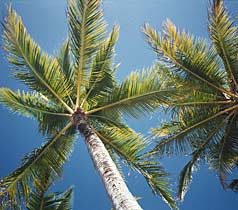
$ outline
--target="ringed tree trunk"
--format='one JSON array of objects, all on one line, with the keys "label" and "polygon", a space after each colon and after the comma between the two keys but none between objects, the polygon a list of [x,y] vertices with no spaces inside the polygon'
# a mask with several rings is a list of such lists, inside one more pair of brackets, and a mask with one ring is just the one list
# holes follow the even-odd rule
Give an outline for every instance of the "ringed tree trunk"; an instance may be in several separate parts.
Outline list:
[{"label": "ringed tree trunk", "polygon": [[72,119],[76,127],[84,138],[89,152],[92,159],[95,167],[97,171],[98,171],[100,175],[109,197],[111,199],[114,210],[142,210],[142,209],[137,202],[133,195],[131,194],[112,159],[104,145],[100,139],[93,130],[86,120],[85,114],[79,109],[72,115]]}]

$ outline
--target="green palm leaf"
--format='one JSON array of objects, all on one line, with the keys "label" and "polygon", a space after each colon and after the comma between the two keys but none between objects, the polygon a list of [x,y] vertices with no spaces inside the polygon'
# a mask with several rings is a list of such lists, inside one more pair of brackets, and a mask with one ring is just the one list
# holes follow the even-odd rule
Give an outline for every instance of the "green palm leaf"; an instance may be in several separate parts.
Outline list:
[{"label": "green palm leaf", "polygon": [[28,92],[13,92],[12,90],[5,88],[0,88],[0,101],[4,104],[13,112],[15,112],[24,116],[31,117],[35,118],[39,123],[39,131],[44,134],[50,134],[48,135],[54,134],[59,130],[66,126],[70,116],[69,114],[65,113],[65,109],[55,104],[44,96],[39,93],[35,92],[32,93]]},{"label": "green palm leaf", "polygon": [[[207,112],[200,112],[195,114],[198,116],[193,116],[189,122],[189,124],[184,126],[181,122],[176,123],[172,122],[173,123],[163,126],[162,130],[168,130],[168,134],[173,128],[174,130],[173,134],[167,138],[165,138],[158,142],[157,146],[153,149],[154,153],[156,151],[160,154],[170,154],[183,153],[188,154],[193,146],[194,142],[198,141],[199,142],[206,134],[211,132],[219,121],[225,116],[227,111],[233,110],[237,107],[233,106],[217,113]],[[155,137],[160,135],[161,129],[153,129]]]},{"label": "green palm leaf", "polygon": [[72,207],[73,193],[73,189],[72,187],[70,188],[65,192],[64,193],[60,199],[60,203],[57,209],[58,210],[72,210],[71,205]]},{"label": "green palm leaf", "polygon": [[215,169],[218,171],[220,180],[224,188],[225,188],[226,175],[231,173],[236,164],[236,160],[238,157],[238,146],[237,139],[238,141],[237,120],[237,114],[236,112],[228,122],[224,132],[223,136],[220,141],[216,142],[216,144],[212,145],[211,149],[209,152],[208,159],[210,167]]},{"label": "green palm leaf", "polygon": [[100,7],[100,0],[78,0],[80,1],[73,0],[69,0],[68,13],[69,21],[70,39],[72,48],[72,52],[74,56],[76,64],[75,70],[75,74],[77,89],[77,95],[76,106],[80,105],[79,104],[81,91],[81,86],[86,80],[88,76],[88,71],[92,57],[103,39],[105,35],[105,24],[103,20],[103,16]]},{"label": "green palm leaf", "polygon": [[[97,101],[97,97],[103,97],[100,95],[104,95],[113,88],[115,83],[114,74],[112,63],[112,61],[114,53],[114,47],[118,38],[119,34],[119,27],[115,26],[112,31],[108,38],[100,47],[93,61],[89,78],[87,90],[86,88],[86,96],[83,101],[81,106],[83,106],[84,102],[87,100],[92,100],[91,104],[93,101]],[[96,99],[93,98],[96,97]]]},{"label": "green palm leaf", "polygon": [[[61,72],[62,71],[69,82],[70,84],[74,84],[74,68],[71,62],[71,49],[69,40],[67,39],[62,45],[58,52],[56,56],[56,58],[61,68]],[[68,105],[69,104],[74,107],[75,105],[74,103],[76,99],[75,94],[76,96],[76,87],[74,86],[73,85],[70,96],[68,93],[67,98],[64,98]]]},{"label": "green palm leaf", "polygon": [[192,154],[192,158],[186,165],[180,173],[179,178],[178,192],[178,196],[181,201],[183,200],[185,195],[192,180],[192,173],[197,169],[200,162],[205,159],[206,155],[206,151],[208,151],[210,146],[214,143],[216,143],[220,139],[223,134],[223,128],[225,124],[226,126],[227,120],[231,117],[233,113],[231,114],[230,114],[223,120],[218,124],[217,122],[217,127],[211,131],[208,135],[208,137],[199,144],[196,149]]},{"label": "green palm leaf", "polygon": [[54,100],[55,101],[59,101],[72,113],[72,109],[63,101],[63,98],[70,94],[72,89],[71,85],[63,74],[60,70],[60,66],[56,59],[52,58],[46,54],[42,52],[40,48],[31,38],[28,34],[21,20],[21,19],[11,7],[9,7],[8,14],[5,20],[3,36],[4,40],[5,40],[4,45],[5,50],[8,51],[8,61],[14,65],[14,76],[22,81],[26,84],[32,89],[37,91]]},{"label": "green palm leaf", "polygon": [[72,202],[72,196],[73,190],[74,189],[70,188],[65,192],[61,193],[53,193],[46,195],[48,196],[43,195],[46,193],[42,192],[31,192],[29,202],[27,205],[27,209],[30,210],[38,210],[36,209],[43,210],[71,210]]},{"label": "green palm leaf", "polygon": [[157,76],[157,72],[159,71],[160,66],[156,65],[146,71],[145,69],[141,74],[138,72],[134,72],[129,76],[126,79],[123,83],[113,89],[112,93],[106,97],[102,97],[102,99],[98,102],[97,106],[93,108],[86,113],[90,114],[95,113],[99,111],[109,111],[121,114],[126,114],[129,116],[136,117],[136,118],[146,113],[153,111],[158,108],[159,104],[164,104],[168,103],[170,96],[176,97],[176,88],[174,87],[169,88],[165,89],[162,88],[162,84],[159,80]]},{"label": "green palm leaf", "polygon": [[52,172],[52,176],[56,177],[61,174],[62,167],[66,160],[67,160],[73,149],[74,142],[73,139],[73,135],[66,131],[73,125],[70,123],[54,137],[42,146],[41,147],[26,155],[23,160],[22,165],[8,176],[3,178],[0,184],[0,190],[1,188],[0,196],[1,200],[8,198],[14,203],[22,200],[23,196],[28,199],[32,183],[44,176],[47,172]]},{"label": "green palm leaf", "polygon": [[237,86],[238,76],[238,61],[237,57],[238,51],[238,30],[237,26],[234,26],[234,21],[230,17],[223,4],[223,1],[219,0],[213,0],[210,6],[209,13],[209,22],[208,29],[212,43],[213,43],[217,53],[222,58],[225,68],[227,75],[227,80],[231,90],[232,92],[235,86]]},{"label": "green palm leaf", "polygon": [[61,69],[64,73],[66,77],[66,78],[71,79],[72,79],[73,75],[73,71],[72,73],[73,68],[71,68],[70,50],[70,43],[68,39],[62,44],[62,45],[57,55],[57,57],[56,57],[61,68]]},{"label": "green palm leaf", "polygon": [[39,93],[35,92],[24,92],[23,90],[22,94],[18,89],[18,92],[14,92],[11,90],[7,88],[1,88],[0,91],[0,99],[1,103],[5,104],[12,112],[16,112],[24,116],[38,118],[43,114],[53,115],[54,117],[58,116],[65,117],[69,117],[69,115],[65,113],[63,113],[64,111],[61,107],[62,114],[61,112],[60,114],[60,109],[57,110],[57,106],[55,105],[49,100],[44,96]]},{"label": "green palm leaf", "polygon": [[49,189],[50,185],[55,181],[50,171],[46,171],[46,173],[40,175],[44,175],[35,181],[34,179],[34,183],[35,189],[31,191],[30,195],[29,200],[26,205],[26,208],[29,210],[71,210],[72,202],[72,198],[73,188],[71,187],[64,192],[62,193],[57,192],[55,193],[49,193],[47,196],[46,194]]},{"label": "green palm leaf", "polygon": [[171,22],[167,22],[165,26],[165,33],[161,34],[154,30],[147,23],[143,29],[143,33],[146,35],[146,40],[151,46],[157,54],[161,57],[162,61],[168,65],[172,70],[176,70],[181,72],[183,78],[184,77],[193,79],[202,86],[205,86],[210,89],[210,93],[212,90],[217,91],[231,95],[237,99],[237,95],[231,93],[223,87],[224,83],[225,73],[221,68],[222,65],[218,58],[216,53],[213,48],[207,46],[206,42],[200,40],[188,35],[184,32],[179,32],[176,28]]}]

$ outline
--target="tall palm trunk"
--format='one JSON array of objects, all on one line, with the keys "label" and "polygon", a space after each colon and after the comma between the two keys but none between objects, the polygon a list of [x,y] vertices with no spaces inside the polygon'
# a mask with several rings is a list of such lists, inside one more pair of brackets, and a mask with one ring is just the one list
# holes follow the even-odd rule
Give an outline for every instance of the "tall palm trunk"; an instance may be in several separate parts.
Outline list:
[{"label": "tall palm trunk", "polygon": [[95,167],[99,173],[101,177],[109,197],[112,202],[114,210],[142,210],[142,209],[137,202],[127,187],[117,168],[104,145],[100,139],[90,126],[86,120],[86,118],[82,111],[79,109],[73,114],[72,119],[80,133],[85,138],[85,142],[92,159]]}]

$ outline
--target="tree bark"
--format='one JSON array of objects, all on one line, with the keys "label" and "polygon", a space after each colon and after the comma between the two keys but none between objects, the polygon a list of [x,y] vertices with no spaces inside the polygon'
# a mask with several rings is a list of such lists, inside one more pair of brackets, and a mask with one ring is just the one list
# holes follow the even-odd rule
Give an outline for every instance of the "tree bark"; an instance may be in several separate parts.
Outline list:
[{"label": "tree bark", "polygon": [[143,210],[139,205],[134,197],[130,192],[125,183],[115,164],[109,154],[107,150],[101,140],[93,130],[86,120],[83,114],[76,111],[73,115],[73,120],[75,124],[81,135],[85,138],[85,142],[96,169],[100,175],[109,197],[112,202],[114,210]]}]

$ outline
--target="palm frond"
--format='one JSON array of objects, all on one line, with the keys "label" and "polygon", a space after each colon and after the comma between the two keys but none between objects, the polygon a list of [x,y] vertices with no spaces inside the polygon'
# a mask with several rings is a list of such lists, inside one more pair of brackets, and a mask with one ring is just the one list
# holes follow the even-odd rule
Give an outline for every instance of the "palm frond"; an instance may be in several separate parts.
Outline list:
[{"label": "palm frond", "polygon": [[223,187],[226,188],[225,184],[226,180],[226,175],[231,173],[236,164],[236,160],[238,156],[238,143],[237,119],[238,117],[236,112],[228,122],[224,132],[223,136],[220,141],[216,142],[216,144],[212,145],[210,152],[209,150],[208,158],[209,166],[214,169],[217,170],[219,175],[220,181]]},{"label": "palm frond", "polygon": [[100,0],[81,0],[77,1],[73,0],[68,0],[68,20],[70,35],[70,39],[72,48],[72,52],[74,56],[76,62],[75,75],[76,80],[77,92],[76,107],[78,107],[80,98],[81,90],[81,85],[86,81],[90,62],[98,47],[103,39],[105,35],[105,24],[103,20],[103,16],[102,12],[100,8]]},{"label": "palm frond", "polygon": [[[42,113],[40,117],[38,119],[39,127],[38,125],[39,131],[39,132],[43,134],[43,135],[50,136],[54,134],[58,133],[58,131],[62,129],[67,125],[69,121],[69,117],[67,116],[68,117],[62,116],[58,116],[60,115],[53,116],[49,114]],[[75,127],[73,125],[71,130],[75,129]]]},{"label": "palm frond", "polygon": [[100,47],[93,61],[90,74],[88,83],[88,87],[86,89],[86,96],[83,101],[81,107],[82,107],[85,101],[88,100],[93,100],[97,101],[97,99],[92,99],[96,96],[101,98],[103,93],[105,94],[113,88],[115,82],[112,61],[114,54],[114,48],[119,35],[119,27],[115,26],[112,31],[108,38]]},{"label": "palm frond", "polygon": [[65,111],[61,109],[62,113],[58,112],[60,110],[57,110],[57,106],[55,105],[43,95],[39,93],[35,92],[23,92],[25,91],[20,92],[19,90],[15,92],[7,88],[1,88],[0,91],[0,102],[7,106],[12,112],[16,112],[24,116],[38,118],[43,114],[53,115],[54,117],[58,116],[65,117],[69,116],[69,114],[63,113]]},{"label": "palm frond", "polygon": [[238,30],[237,26],[234,26],[234,21],[232,20],[223,4],[223,1],[217,0],[212,0],[210,4],[209,11],[209,22],[208,29],[210,36],[212,42],[217,52],[222,59],[227,75],[227,83],[229,84],[231,91],[234,91],[234,86],[237,87],[238,75],[238,61],[237,57],[238,51]]},{"label": "palm frond", "polygon": [[221,63],[217,57],[217,55],[213,48],[209,47],[205,42],[188,35],[184,32],[179,32],[176,28],[171,22],[167,22],[165,26],[165,32],[166,33],[162,34],[151,28],[147,23],[142,30],[146,37],[146,40],[151,46],[158,55],[159,59],[162,58],[162,61],[169,66],[171,70],[174,70],[181,74],[184,77],[188,79],[190,78],[194,80],[199,84],[210,88],[210,92],[217,91],[221,93],[225,93],[234,97],[237,98],[237,96],[224,88],[225,82],[225,72],[221,68]]},{"label": "palm frond", "polygon": [[0,199],[3,200],[7,199],[12,201],[13,204],[14,202],[21,203],[24,199],[28,200],[31,189],[32,183],[39,179],[47,173],[52,171],[52,176],[56,177],[61,174],[62,167],[65,162],[68,158],[72,151],[74,143],[73,138],[74,135],[67,132],[72,125],[70,122],[66,127],[42,146],[41,147],[26,155],[23,160],[21,166],[9,175],[1,179],[0,186]]},{"label": "palm frond", "polygon": [[133,169],[137,171],[142,174],[155,195],[161,196],[166,203],[173,209],[177,209],[176,205],[169,189],[170,186],[168,177],[168,173],[166,173],[162,167],[159,162],[153,160],[148,154],[143,152],[148,145],[148,144],[140,135],[135,133],[135,132],[128,128],[120,128],[103,126],[100,130],[96,131],[96,132],[105,145],[110,148],[119,156],[121,161]]},{"label": "palm frond", "polygon": [[12,90],[5,88],[0,88],[0,102],[7,106],[12,112],[18,113],[24,116],[31,117],[39,122],[39,131],[45,135],[46,134],[50,135],[58,132],[56,131],[63,129],[66,125],[69,119],[70,115],[65,113],[64,107],[61,107],[55,104],[51,101],[41,94],[36,92],[31,93],[29,92],[13,92]]},{"label": "palm frond", "polygon": [[65,192],[61,193],[53,193],[46,195],[45,196],[45,192],[41,192],[35,191],[37,192],[31,192],[29,201],[27,205],[27,209],[30,210],[35,210],[39,209],[44,210],[72,210],[72,196],[73,190],[74,189],[70,188]]},{"label": "palm frond", "polygon": [[86,113],[90,114],[95,113],[99,111],[111,111],[116,112],[120,114],[126,114],[130,116],[135,118],[153,111],[159,107],[159,105],[168,103],[170,96],[176,97],[176,90],[175,86],[165,89],[162,88],[162,82],[158,80],[157,74],[161,66],[155,65],[148,70],[144,70],[141,75],[139,72],[134,72],[129,76],[126,79],[123,83],[113,89],[111,94],[106,97],[104,97],[98,102],[97,106],[93,108]]},{"label": "palm frond", "polygon": [[62,71],[68,79],[72,79],[73,75],[72,68],[71,67],[70,50],[70,43],[68,39],[66,40],[65,40],[60,49],[58,53],[56,58],[57,58],[58,61]]},{"label": "palm frond", "polygon": [[[70,43],[68,39],[66,39],[60,48],[57,54],[56,58],[61,68],[61,72],[63,73],[69,82],[70,84],[74,84],[74,79],[75,81],[74,74],[74,68],[72,63],[71,65],[71,51]],[[72,107],[75,107],[74,101],[76,100],[76,87],[73,85],[71,92],[67,96],[67,97],[63,99],[68,103],[66,104],[71,104]]]},{"label": "palm frond", "polygon": [[180,173],[179,178],[178,193],[178,197],[180,201],[183,201],[185,195],[192,180],[192,174],[195,168],[197,167],[195,163],[196,163],[197,160],[193,159],[188,162]]},{"label": "palm frond", "polygon": [[73,196],[73,189],[72,187],[70,188],[65,192],[64,193],[61,197],[60,199],[60,203],[57,209],[58,210],[72,210]]},{"label": "palm frond", "polygon": [[123,121],[122,123],[121,115],[120,115],[117,113],[106,111],[107,112],[101,111],[94,114],[88,115],[90,121],[93,121],[95,125],[95,129],[96,127],[97,129],[98,125],[105,124],[108,126],[116,127],[121,128],[125,128],[125,125]]},{"label": "palm frond", "polygon": [[[170,123],[172,124],[165,125],[162,129],[168,129],[170,132],[172,127],[176,131],[168,137],[160,140],[153,150],[153,152],[157,152],[161,155],[166,153],[167,154],[184,153],[186,154],[190,152],[193,147],[194,142],[199,142],[199,139],[203,139],[204,135],[206,135],[211,132],[219,121],[225,119],[227,112],[234,110],[236,107],[235,105],[224,110],[216,111],[216,109],[212,112],[204,112],[204,111],[196,113],[197,112],[191,113],[193,112],[186,113],[191,120],[187,122],[182,119],[182,120],[175,122]],[[153,130],[155,137],[161,133],[161,129],[154,129]]]},{"label": "palm frond", "polygon": [[100,138],[103,142],[105,144],[112,148],[116,152],[123,157],[123,161],[132,166],[133,168],[133,164],[129,164],[135,162],[141,151],[145,149],[146,143],[140,135],[135,133],[135,132],[127,127],[121,128],[104,125],[102,124],[100,129],[98,126],[97,131],[96,131]]},{"label": "palm frond", "polygon": [[35,189],[31,191],[29,200],[26,205],[27,210],[34,210],[38,209],[43,210],[71,210],[72,202],[72,197],[73,189],[72,187],[68,188],[65,192],[57,192],[51,193],[47,195],[47,191],[49,191],[49,188],[55,180],[50,171],[46,172],[46,174],[41,174],[44,175],[37,180],[34,180],[34,183]]},{"label": "palm frond", "polygon": [[10,6],[8,10],[8,15],[5,20],[4,27],[3,37],[5,41],[4,44],[4,49],[9,53],[8,58],[9,62],[13,64],[14,68],[14,76],[18,79],[22,81],[27,85],[33,90],[40,92],[49,98],[55,101],[61,102],[65,107],[68,111],[72,113],[72,109],[63,101],[64,97],[70,94],[72,87],[69,82],[60,70],[60,66],[56,59],[51,57],[45,53],[41,51],[40,47],[32,40],[30,36],[27,32],[23,24],[21,19],[13,9]]},{"label": "palm frond", "polygon": [[217,123],[217,125],[209,134],[208,132],[207,138],[205,138],[200,143],[196,145],[196,149],[194,150],[192,154],[192,158],[186,165],[180,173],[179,177],[178,192],[178,196],[179,200],[183,200],[185,195],[192,180],[192,175],[193,171],[197,169],[200,161],[204,159],[205,159],[206,155],[205,155],[209,147],[212,143],[216,143],[220,139],[223,134],[224,125],[226,124],[229,119],[234,113],[235,112],[231,112],[226,118],[221,121],[221,123]]}]

